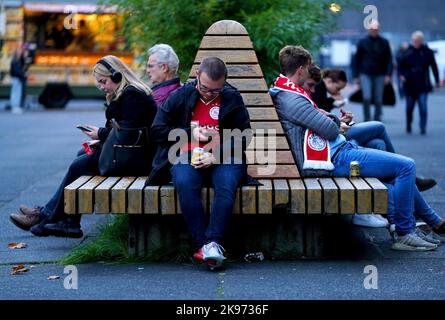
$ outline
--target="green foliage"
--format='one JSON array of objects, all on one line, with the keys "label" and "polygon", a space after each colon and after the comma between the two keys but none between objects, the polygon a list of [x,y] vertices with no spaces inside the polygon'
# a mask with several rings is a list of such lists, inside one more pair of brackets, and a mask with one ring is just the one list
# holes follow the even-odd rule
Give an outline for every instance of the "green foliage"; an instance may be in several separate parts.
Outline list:
[{"label": "green foliage", "polygon": [[129,258],[128,253],[128,215],[121,215],[114,217],[111,223],[102,226],[99,231],[99,235],[91,240],[76,247],[58,262],[63,265],[85,263],[104,261],[122,261]]},{"label": "green foliage", "polygon": [[[278,72],[278,52],[285,44],[299,44],[314,52],[320,45],[321,35],[335,30],[335,20],[338,15],[328,10],[332,1],[322,0],[211,0],[103,0],[108,4],[118,5],[119,9],[127,13],[124,22],[124,33],[128,42],[137,53],[146,54],[147,49],[157,43],[168,43],[176,50],[181,62],[180,72],[184,81],[187,77],[201,40],[207,29],[216,21],[226,19],[236,20],[246,27],[252,39],[263,71],[268,81],[276,77]],[[351,5],[351,0],[344,0],[335,2],[343,7]]]}]

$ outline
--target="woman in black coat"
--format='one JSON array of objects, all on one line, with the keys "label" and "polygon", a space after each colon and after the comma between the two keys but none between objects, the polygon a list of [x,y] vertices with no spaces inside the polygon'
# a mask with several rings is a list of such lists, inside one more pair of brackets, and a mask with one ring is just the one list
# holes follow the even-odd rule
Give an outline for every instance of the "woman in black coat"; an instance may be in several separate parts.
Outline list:
[{"label": "woman in black coat", "polygon": [[[101,128],[91,125],[84,126],[83,132],[93,139],[91,145],[95,145],[93,154],[80,153],[70,166],[66,175],[52,199],[43,207],[30,208],[22,205],[19,212],[10,216],[12,222],[23,230],[30,230],[35,236],[47,236],[51,235],[64,237],[79,238],[84,235],[80,227],[81,215],[65,215],[64,210],[64,188],[82,175],[99,175],[99,158],[101,151],[101,146],[106,140],[111,130],[112,122],[116,121],[119,126],[127,128],[140,128],[145,127],[150,128],[156,114],[157,108],[149,87],[139,80],[131,69],[115,56],[105,56],[94,67],[93,72],[98,88],[106,93],[107,107],[105,112],[106,120],[105,126]],[[152,154],[145,168],[141,168],[141,174],[147,174],[151,171]],[[154,153],[155,146],[150,146]]]}]

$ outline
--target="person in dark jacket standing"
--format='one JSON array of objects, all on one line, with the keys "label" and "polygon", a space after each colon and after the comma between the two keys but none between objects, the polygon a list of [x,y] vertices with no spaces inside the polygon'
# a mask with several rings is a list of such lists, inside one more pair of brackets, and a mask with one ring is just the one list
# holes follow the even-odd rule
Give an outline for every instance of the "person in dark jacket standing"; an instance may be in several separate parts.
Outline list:
[{"label": "person in dark jacket standing", "polygon": [[[105,142],[111,130],[111,125],[114,119],[121,127],[130,128],[150,127],[157,112],[156,104],[151,96],[151,89],[138,79],[135,73],[119,59],[114,56],[105,56],[94,66],[93,75],[100,90],[105,92],[108,106],[105,112],[106,120],[105,126],[100,128],[92,125],[87,125],[88,131],[82,131],[98,144]],[[81,215],[65,215],[64,210],[64,188],[82,175],[99,175],[99,166],[100,146],[93,154],[82,153],[71,164],[68,171],[52,199],[43,207],[30,208],[24,205],[20,206],[19,212],[10,215],[10,220],[18,227],[24,230],[30,230],[35,236],[55,236],[77,238],[84,236],[80,226]],[[150,170],[152,155],[146,168],[140,169],[145,171]]]},{"label": "person in dark jacket standing", "polygon": [[[167,169],[171,167],[173,183],[178,193],[181,210],[198,250],[194,255],[194,259],[213,268],[220,266],[225,259],[222,246],[220,244],[231,216],[237,189],[246,173],[247,168],[244,153],[250,138],[249,133],[244,137],[232,133],[237,129],[239,133],[250,132],[250,119],[242,98],[238,90],[226,83],[227,69],[223,61],[215,57],[209,57],[201,61],[196,80],[175,91],[159,109],[152,127],[152,135],[162,150],[155,157],[152,174],[148,179],[147,183],[159,182],[159,176],[166,176]],[[212,206],[208,226],[201,200],[201,191],[203,184],[212,184],[215,191],[215,198]],[[190,159],[195,147],[201,147],[203,152],[197,159]],[[172,134],[185,138],[176,143],[172,139]],[[172,147],[178,147],[172,153]]]},{"label": "person in dark jacket standing", "polygon": [[416,101],[418,101],[420,118],[420,131],[422,135],[426,134],[427,116],[427,94],[432,91],[432,87],[429,74],[429,67],[432,71],[436,82],[436,87],[440,87],[439,74],[433,51],[424,44],[424,34],[420,31],[415,31],[412,35],[412,45],[406,51],[400,59],[400,79],[403,84],[406,97],[406,129],[408,133],[411,133],[412,116]]},{"label": "person in dark jacket standing", "polygon": [[172,92],[181,87],[180,79],[177,74],[179,66],[179,59],[172,47],[166,44],[157,44],[148,50],[149,57],[147,63],[147,73],[152,84],[153,97],[159,107],[165,102]]},{"label": "person in dark jacket standing", "polygon": [[25,61],[25,54],[22,48],[18,48],[15,52],[11,61],[10,69],[11,83],[10,101],[11,109],[12,113],[16,114],[20,114],[23,112],[22,107],[22,100],[24,88],[24,83],[26,80],[26,73],[27,67]]},{"label": "person in dark jacket standing", "polygon": [[368,36],[359,41],[354,61],[353,67],[354,79],[356,83],[359,83],[362,90],[364,114],[364,121],[371,121],[371,112],[370,110],[372,100],[375,106],[374,120],[381,121],[383,99],[384,85],[390,82],[393,69],[392,56],[390,46],[388,41],[379,35],[379,23],[374,19],[370,24],[368,30]]}]

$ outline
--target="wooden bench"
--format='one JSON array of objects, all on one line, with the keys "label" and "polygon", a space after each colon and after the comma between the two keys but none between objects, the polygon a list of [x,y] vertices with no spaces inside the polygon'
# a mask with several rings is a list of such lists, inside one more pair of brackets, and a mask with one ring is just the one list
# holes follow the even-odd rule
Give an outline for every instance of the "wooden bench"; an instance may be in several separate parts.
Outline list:
[{"label": "wooden bench", "polygon": [[[283,239],[283,240],[297,243],[288,250],[295,250],[298,256],[313,256],[324,255],[319,247],[320,233],[317,227],[319,219],[309,229],[309,222],[312,216],[334,216],[358,213],[386,213],[388,200],[386,187],[376,178],[309,178],[301,179],[272,101],[251,41],[246,29],[236,21],[224,20],[211,25],[203,38],[190,73],[190,79],[194,78],[194,72],[204,57],[217,56],[226,62],[228,69],[228,82],[240,90],[250,115],[254,137],[247,150],[248,173],[261,182],[262,186],[244,186],[239,188],[233,211],[234,217],[235,238],[250,237],[257,238],[266,229],[267,239],[258,241],[251,245],[248,239],[244,239],[242,243],[251,249],[276,251],[276,238],[291,234],[294,241]],[[172,185],[152,186],[143,187],[147,177],[115,177],[83,176],[65,188],[65,213],[70,214],[130,214],[129,250],[134,255],[145,255],[160,243],[171,243],[165,238],[184,231],[184,227],[171,231],[181,213],[177,195]],[[260,155],[265,151],[276,152],[276,170],[271,174],[260,173],[268,164],[262,163]],[[214,197],[212,188],[202,188],[204,209],[209,213]],[[276,131],[276,140],[263,134],[271,129]]]}]

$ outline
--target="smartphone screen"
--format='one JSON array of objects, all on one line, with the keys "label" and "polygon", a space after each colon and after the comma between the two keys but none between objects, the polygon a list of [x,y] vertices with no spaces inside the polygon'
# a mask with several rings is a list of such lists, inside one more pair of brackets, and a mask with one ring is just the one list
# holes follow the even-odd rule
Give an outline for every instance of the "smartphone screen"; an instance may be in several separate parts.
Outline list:
[{"label": "smartphone screen", "polygon": [[93,131],[92,129],[86,126],[80,125],[78,125],[75,127],[83,131],[89,132]]}]

